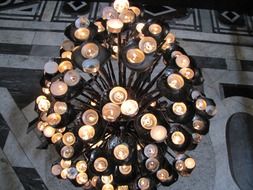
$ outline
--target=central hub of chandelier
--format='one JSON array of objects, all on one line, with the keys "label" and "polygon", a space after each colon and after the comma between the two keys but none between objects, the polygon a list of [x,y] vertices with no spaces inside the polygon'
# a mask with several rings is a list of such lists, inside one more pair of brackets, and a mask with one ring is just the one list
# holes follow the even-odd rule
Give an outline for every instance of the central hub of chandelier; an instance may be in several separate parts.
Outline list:
[{"label": "central hub of chandelier", "polygon": [[194,61],[178,44],[167,23],[156,19],[142,20],[142,13],[139,8],[129,6],[128,0],[116,0],[111,7],[104,7],[102,17],[92,22],[82,16],[65,28],[65,35],[68,39],[64,40],[60,49],[60,57],[54,58],[46,63],[44,69],[44,74],[41,81],[42,93],[36,100],[35,108],[39,115],[39,121],[37,127],[42,133],[48,144],[53,144],[60,156],[52,165],[52,174],[62,179],[68,179],[76,186],[80,186],[85,189],[112,190],[154,190],[159,185],[169,186],[178,180],[178,175],[187,176],[192,172],[196,165],[195,160],[184,152],[195,149],[202,138],[209,130],[209,119],[215,115],[216,109],[214,101],[206,97],[199,87],[203,82],[201,71],[196,65]]}]

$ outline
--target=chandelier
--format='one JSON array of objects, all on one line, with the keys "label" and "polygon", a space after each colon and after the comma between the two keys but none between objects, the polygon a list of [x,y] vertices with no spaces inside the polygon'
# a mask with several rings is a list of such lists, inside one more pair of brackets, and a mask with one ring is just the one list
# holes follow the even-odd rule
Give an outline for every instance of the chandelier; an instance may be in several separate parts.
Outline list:
[{"label": "chandelier", "polygon": [[216,114],[216,107],[213,100],[205,96],[200,87],[204,80],[200,70],[192,59],[177,42],[174,35],[170,31],[169,25],[158,19],[143,20],[141,9],[131,6],[127,0],[115,0],[112,7],[105,7],[102,12],[102,17],[92,22],[83,16],[78,17],[75,21],[66,27],[64,34],[68,39],[64,40],[59,50],[60,56],[49,60],[44,67],[44,73],[41,81],[42,93],[36,100],[35,109],[39,115],[39,120],[36,126],[48,143],[54,145],[59,156],[52,165],[51,170],[52,174],[62,179],[68,179],[76,186],[86,189],[113,190],[155,190],[159,185],[168,186],[177,181],[179,175],[188,177],[196,166],[195,160],[185,152],[195,149],[203,137],[209,132],[210,119]]}]

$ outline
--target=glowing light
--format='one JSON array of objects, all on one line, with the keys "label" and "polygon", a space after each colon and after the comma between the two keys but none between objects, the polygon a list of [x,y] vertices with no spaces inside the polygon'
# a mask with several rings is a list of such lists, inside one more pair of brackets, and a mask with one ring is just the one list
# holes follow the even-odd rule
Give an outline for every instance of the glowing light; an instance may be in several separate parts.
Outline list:
[{"label": "glowing light", "polygon": [[116,120],[120,115],[120,107],[117,105],[113,103],[108,103],[104,105],[102,111],[103,118],[108,121],[112,122],[116,121]]},{"label": "glowing light", "polygon": [[155,39],[151,37],[144,37],[140,40],[139,45],[139,47],[144,53],[148,54],[153,52],[156,51],[157,47],[157,43]]},{"label": "glowing light", "polygon": [[175,113],[175,114],[180,116],[185,114],[187,112],[187,108],[185,104],[186,103],[180,102],[175,102],[172,107],[173,113]]},{"label": "glowing light", "polygon": [[95,125],[98,121],[99,117],[96,111],[91,109],[90,109],[88,110],[87,110],[83,113],[82,118],[82,122],[83,120],[84,124],[89,125]]},{"label": "glowing light", "polygon": [[131,116],[131,117],[136,115],[138,112],[139,108],[138,104],[135,100],[129,99],[125,101],[124,101],[122,105],[121,106],[121,110],[122,114],[129,116]]},{"label": "glowing light", "polygon": [[143,62],[145,58],[145,56],[143,52],[139,49],[135,48],[137,49],[130,49],[128,50],[126,55],[127,59],[130,63],[137,64],[139,64]]},{"label": "glowing light", "polygon": [[176,74],[170,74],[167,79],[167,82],[170,87],[177,90],[181,89],[184,85],[184,80],[180,75]]},{"label": "glowing light", "polygon": [[108,161],[104,158],[102,157],[97,158],[94,162],[94,166],[95,170],[99,172],[103,172],[107,169],[108,165]]},{"label": "glowing light", "polygon": [[151,24],[149,27],[149,32],[153,34],[154,35],[159,35],[162,31],[162,27],[160,25],[156,24]]},{"label": "glowing light", "polygon": [[77,38],[79,40],[83,41],[88,39],[90,35],[90,33],[89,29],[85,28],[81,28],[77,29],[74,33],[75,38]]},{"label": "glowing light", "polygon": [[116,159],[121,160],[125,160],[129,155],[129,150],[128,146],[124,144],[119,144],[121,145],[117,145],[114,149],[113,153]]},{"label": "glowing light", "polygon": [[175,131],[174,133],[173,131],[171,138],[172,142],[176,145],[180,145],[184,144],[185,140],[185,137],[183,133],[179,131]]},{"label": "glowing light", "polygon": [[146,113],[148,114],[144,114],[141,118],[141,126],[146,129],[150,130],[157,125],[157,120],[156,116],[150,113]]},{"label": "glowing light", "polygon": [[160,125],[156,125],[158,126],[153,127],[150,132],[151,138],[155,140],[157,142],[161,142],[165,140],[167,136],[167,132],[166,128]]},{"label": "glowing light", "polygon": [[122,87],[116,86],[118,87],[114,87],[111,91],[110,90],[109,97],[112,103],[113,102],[115,104],[122,104],[127,98],[127,91]]},{"label": "glowing light", "polygon": [[95,131],[94,127],[93,127],[89,125],[85,125],[83,126],[79,129],[78,134],[81,139],[86,141],[92,139],[95,135]]},{"label": "glowing light", "polygon": [[92,59],[96,57],[97,57],[97,56],[99,52],[99,47],[94,43],[88,43],[84,45],[81,50],[81,53],[83,57],[88,59]]}]

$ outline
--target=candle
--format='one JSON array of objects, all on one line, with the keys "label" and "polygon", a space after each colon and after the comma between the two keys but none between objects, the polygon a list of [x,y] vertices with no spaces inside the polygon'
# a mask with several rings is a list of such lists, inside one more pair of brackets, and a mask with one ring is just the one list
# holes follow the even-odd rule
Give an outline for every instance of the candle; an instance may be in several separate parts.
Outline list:
[{"label": "candle", "polygon": [[171,58],[176,58],[181,55],[183,54],[179,51],[173,51],[171,55]]},{"label": "candle", "polygon": [[117,190],[129,190],[128,185],[122,185],[120,186],[119,187],[118,185]]},{"label": "candle", "polygon": [[104,184],[109,184],[113,182],[113,175],[108,175],[110,176],[101,176],[101,179]]},{"label": "candle", "polygon": [[81,160],[76,163],[76,167],[79,173],[80,172],[86,172],[87,168],[87,164],[86,161],[82,160]]},{"label": "candle", "polygon": [[141,126],[144,128],[148,130],[150,130],[157,125],[157,120],[156,116],[150,113],[146,113],[148,114],[144,114],[141,118]]},{"label": "candle", "polygon": [[186,103],[180,102],[175,102],[172,107],[173,113],[179,116],[183,115],[187,112],[187,108],[185,104]]},{"label": "candle", "polygon": [[159,181],[164,182],[168,181],[172,179],[172,175],[171,177],[169,173],[166,169],[161,169],[157,171],[156,176],[159,180]]},{"label": "candle", "polygon": [[194,129],[199,130],[200,130],[204,128],[205,124],[203,120],[202,120],[197,119],[193,121],[193,125]]},{"label": "candle", "polygon": [[69,146],[73,145],[76,141],[76,139],[75,135],[71,132],[67,132],[63,135],[62,139],[63,143],[68,146]]},{"label": "candle", "polygon": [[178,67],[182,68],[189,67],[190,63],[190,58],[189,60],[188,56],[182,54],[182,55],[177,56],[175,60],[176,63]]},{"label": "candle", "polygon": [[83,126],[79,129],[78,134],[81,139],[86,141],[92,139],[95,135],[95,131],[94,127],[93,127],[89,125],[85,125]]},{"label": "candle", "polygon": [[130,63],[137,64],[139,64],[143,62],[145,58],[145,56],[143,52],[139,49],[135,48],[136,49],[130,49],[128,50],[126,55],[127,59]]},{"label": "candle", "polygon": [[140,33],[142,33],[142,30],[145,25],[145,23],[138,23],[136,26],[136,30]]},{"label": "candle", "polygon": [[47,122],[39,121],[37,125],[37,129],[40,131],[43,131],[44,130],[47,125],[48,127],[48,123]]},{"label": "candle", "polygon": [[119,19],[111,19],[109,20],[108,20],[106,24],[108,32],[113,33],[120,33],[124,25],[122,21]]},{"label": "candle", "polygon": [[55,176],[59,176],[61,173],[62,169],[60,165],[58,164],[54,164],[56,165],[53,165],[51,169],[51,173]]},{"label": "candle", "polygon": [[74,33],[74,37],[79,40],[83,41],[88,39],[90,35],[90,33],[89,29],[85,28],[78,28]]},{"label": "candle", "polygon": [[60,140],[61,140],[62,136],[64,136],[60,133],[55,133],[51,138],[52,143],[54,144]]},{"label": "candle", "polygon": [[77,168],[71,167],[67,169],[67,177],[72,180],[75,179],[78,174],[77,170],[75,169]]},{"label": "candle", "polygon": [[114,190],[114,189],[113,185],[109,184],[106,184],[102,186],[102,190]]},{"label": "candle", "polygon": [[156,172],[159,168],[160,164],[158,160],[155,158],[148,158],[145,163],[145,167],[150,171],[152,172]]},{"label": "candle", "polygon": [[85,173],[78,173],[76,177],[76,179],[77,183],[81,185],[85,184],[88,180],[88,175]]},{"label": "candle", "polygon": [[79,18],[75,20],[75,27],[78,28],[88,27],[90,23],[89,19],[85,16],[80,16]]},{"label": "candle", "polygon": [[124,10],[124,11],[120,13],[119,18],[122,22],[127,24],[129,23],[133,23],[135,19],[135,13],[133,11],[129,10]]},{"label": "candle", "polygon": [[104,7],[102,13],[102,17],[104,20],[117,19],[118,18],[118,14],[116,10],[112,7]]},{"label": "candle", "polygon": [[120,107],[117,105],[113,103],[108,103],[104,105],[102,109],[102,114],[103,118],[107,121],[112,122],[116,121],[116,120],[120,115]]},{"label": "candle", "polygon": [[125,160],[129,155],[129,149],[127,145],[125,144],[119,144],[121,145],[117,145],[114,149],[113,153],[116,159],[121,160]]},{"label": "candle", "polygon": [[180,69],[179,73],[187,79],[189,80],[193,78],[194,76],[194,71],[192,69],[188,68],[184,68]]},{"label": "candle", "polygon": [[132,117],[136,115],[138,112],[139,111],[139,107],[137,101],[131,99],[127,99],[129,100],[124,101],[121,106],[121,113],[128,116]]},{"label": "candle", "polygon": [[67,85],[73,87],[71,86],[76,86],[79,82],[81,79],[80,74],[75,70],[71,70],[67,71],[64,75],[63,81],[64,79],[64,81]]},{"label": "candle", "polygon": [[99,21],[95,21],[97,22],[93,22],[95,23],[93,24],[97,26],[97,32],[100,32],[98,33],[105,31],[105,27],[101,24],[103,23]]},{"label": "candle", "polygon": [[68,52],[72,51],[75,46],[73,42],[71,40],[65,39],[62,44],[61,47],[66,51],[70,51]]},{"label": "candle", "polygon": [[66,168],[62,170],[61,175],[62,180],[63,179],[67,179],[67,174],[68,168]]},{"label": "candle", "polygon": [[171,141],[172,139],[173,144],[177,145],[181,145],[184,144],[185,140],[185,137],[183,133],[179,131],[174,131],[176,132],[173,132],[171,136]]},{"label": "candle", "polygon": [[99,68],[100,68],[100,64],[99,60],[95,59],[88,59],[86,60],[82,63],[83,71],[87,73],[94,73],[98,72]]},{"label": "candle", "polygon": [[97,56],[99,52],[99,47],[94,43],[88,43],[84,45],[81,50],[81,53],[83,57],[88,59],[92,59],[96,57],[97,57]]},{"label": "candle", "polygon": [[123,166],[119,166],[119,170],[121,174],[126,175],[130,174],[132,170],[132,165],[121,165]]},{"label": "candle", "polygon": [[62,168],[69,168],[71,166],[72,162],[71,160],[67,160],[61,159],[60,164]]},{"label": "candle", "polygon": [[67,109],[68,108],[66,103],[65,102],[57,101],[56,103],[55,101],[54,108],[54,112],[60,114],[61,115],[65,113],[66,113]]},{"label": "candle", "polygon": [[151,24],[149,27],[149,32],[153,34],[154,35],[159,35],[162,31],[162,27],[160,25],[156,24]]},{"label": "candle", "polygon": [[188,158],[184,161],[185,163],[186,168],[191,170],[195,168],[196,164],[195,160],[194,159],[189,157],[190,158]]},{"label": "candle", "polygon": [[176,74],[170,74],[167,78],[167,84],[172,88],[177,90],[181,89],[184,85],[184,80],[180,75]]},{"label": "candle", "polygon": [[206,109],[207,105],[206,101],[204,99],[200,98],[198,100],[197,98],[195,105],[198,110],[204,111]]},{"label": "candle", "polygon": [[127,98],[127,91],[122,87],[116,86],[118,87],[115,87],[111,90],[109,94],[109,98],[111,101],[112,102],[115,104],[122,104]]},{"label": "candle", "polygon": [[140,40],[139,44],[139,48],[145,53],[148,54],[154,52],[157,48],[157,44],[155,39],[151,37],[144,37]]},{"label": "candle", "polygon": [[93,125],[97,124],[99,118],[98,114],[95,110],[89,109],[90,110],[86,110],[82,115],[82,120],[84,124],[89,125]]},{"label": "candle", "polygon": [[50,87],[50,91],[52,95],[57,97],[62,96],[66,94],[68,90],[68,88],[67,84],[63,82],[58,80],[59,81],[52,82],[51,86]]},{"label": "candle", "polygon": [[61,156],[66,159],[67,159],[71,158],[74,154],[74,148],[71,146],[63,146],[60,152]]},{"label": "candle", "polygon": [[68,70],[74,69],[73,68],[73,66],[71,62],[69,61],[62,61],[59,65],[58,69],[60,73],[62,73]]},{"label": "candle", "polygon": [[38,104],[38,107],[40,111],[44,112],[48,111],[51,105],[50,101],[46,99],[41,99]]},{"label": "candle", "polygon": [[162,49],[165,50],[171,47],[171,44],[175,42],[175,38],[174,34],[170,33],[168,33],[164,40],[165,40],[164,45],[163,43]]},{"label": "candle", "polygon": [[165,140],[167,136],[167,132],[166,128],[160,125],[158,125],[154,127],[153,126],[150,132],[150,134],[151,138],[155,140],[157,142],[161,142]]},{"label": "candle", "polygon": [[176,170],[180,172],[184,170],[185,168],[185,166],[184,161],[180,160],[177,160],[175,164],[175,166]]},{"label": "candle", "polygon": [[119,13],[123,12],[123,11],[128,9],[129,7],[129,1],[127,0],[115,0],[113,4],[114,9]]},{"label": "candle", "polygon": [[51,60],[49,60],[44,66],[44,72],[50,74],[56,74],[58,71],[58,64],[55,62]]},{"label": "candle", "polygon": [[158,154],[158,149],[157,145],[153,144],[149,144],[145,146],[144,149],[144,155],[149,158],[152,157],[156,157]]},{"label": "candle", "polygon": [[49,125],[53,126],[59,124],[61,120],[61,115],[57,113],[52,113],[47,116],[47,121]]},{"label": "candle", "polygon": [[43,133],[45,137],[51,138],[55,133],[55,129],[53,128],[54,127],[48,126],[44,128]]},{"label": "candle", "polygon": [[133,11],[136,17],[138,17],[141,13],[140,9],[138,7],[132,6],[128,8]]},{"label": "candle", "polygon": [[150,187],[150,179],[143,177],[139,179],[138,182],[138,187],[142,190],[148,190]]},{"label": "candle", "polygon": [[99,172],[103,172],[107,169],[108,165],[108,161],[104,158],[102,157],[97,158],[94,162],[94,166],[95,170]]}]

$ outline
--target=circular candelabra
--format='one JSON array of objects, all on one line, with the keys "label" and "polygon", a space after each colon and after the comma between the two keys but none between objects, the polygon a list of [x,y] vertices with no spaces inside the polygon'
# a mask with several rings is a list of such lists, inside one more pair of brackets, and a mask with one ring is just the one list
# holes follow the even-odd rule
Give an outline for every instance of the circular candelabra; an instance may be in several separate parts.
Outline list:
[{"label": "circular candelabra", "polygon": [[62,179],[68,179],[76,186],[80,186],[85,189],[120,190],[154,190],[159,185],[169,186],[178,180],[178,175],[187,176],[192,172],[196,165],[195,160],[184,152],[195,149],[202,138],[209,130],[209,119],[215,115],[216,109],[214,101],[206,97],[199,87],[203,82],[201,71],[196,65],[194,61],[177,42],[174,35],[170,31],[169,25],[159,20],[151,19],[146,21],[142,20],[142,13],[140,9],[129,5],[128,0],[116,0],[111,7],[104,7],[102,17],[92,22],[82,16],[65,28],[65,35],[68,39],[64,40],[60,49],[60,56],[50,60],[45,64],[43,76],[41,80],[42,93],[36,100],[35,110],[40,114],[37,128],[42,132],[47,143],[53,144],[60,156],[52,166],[52,174]]}]

